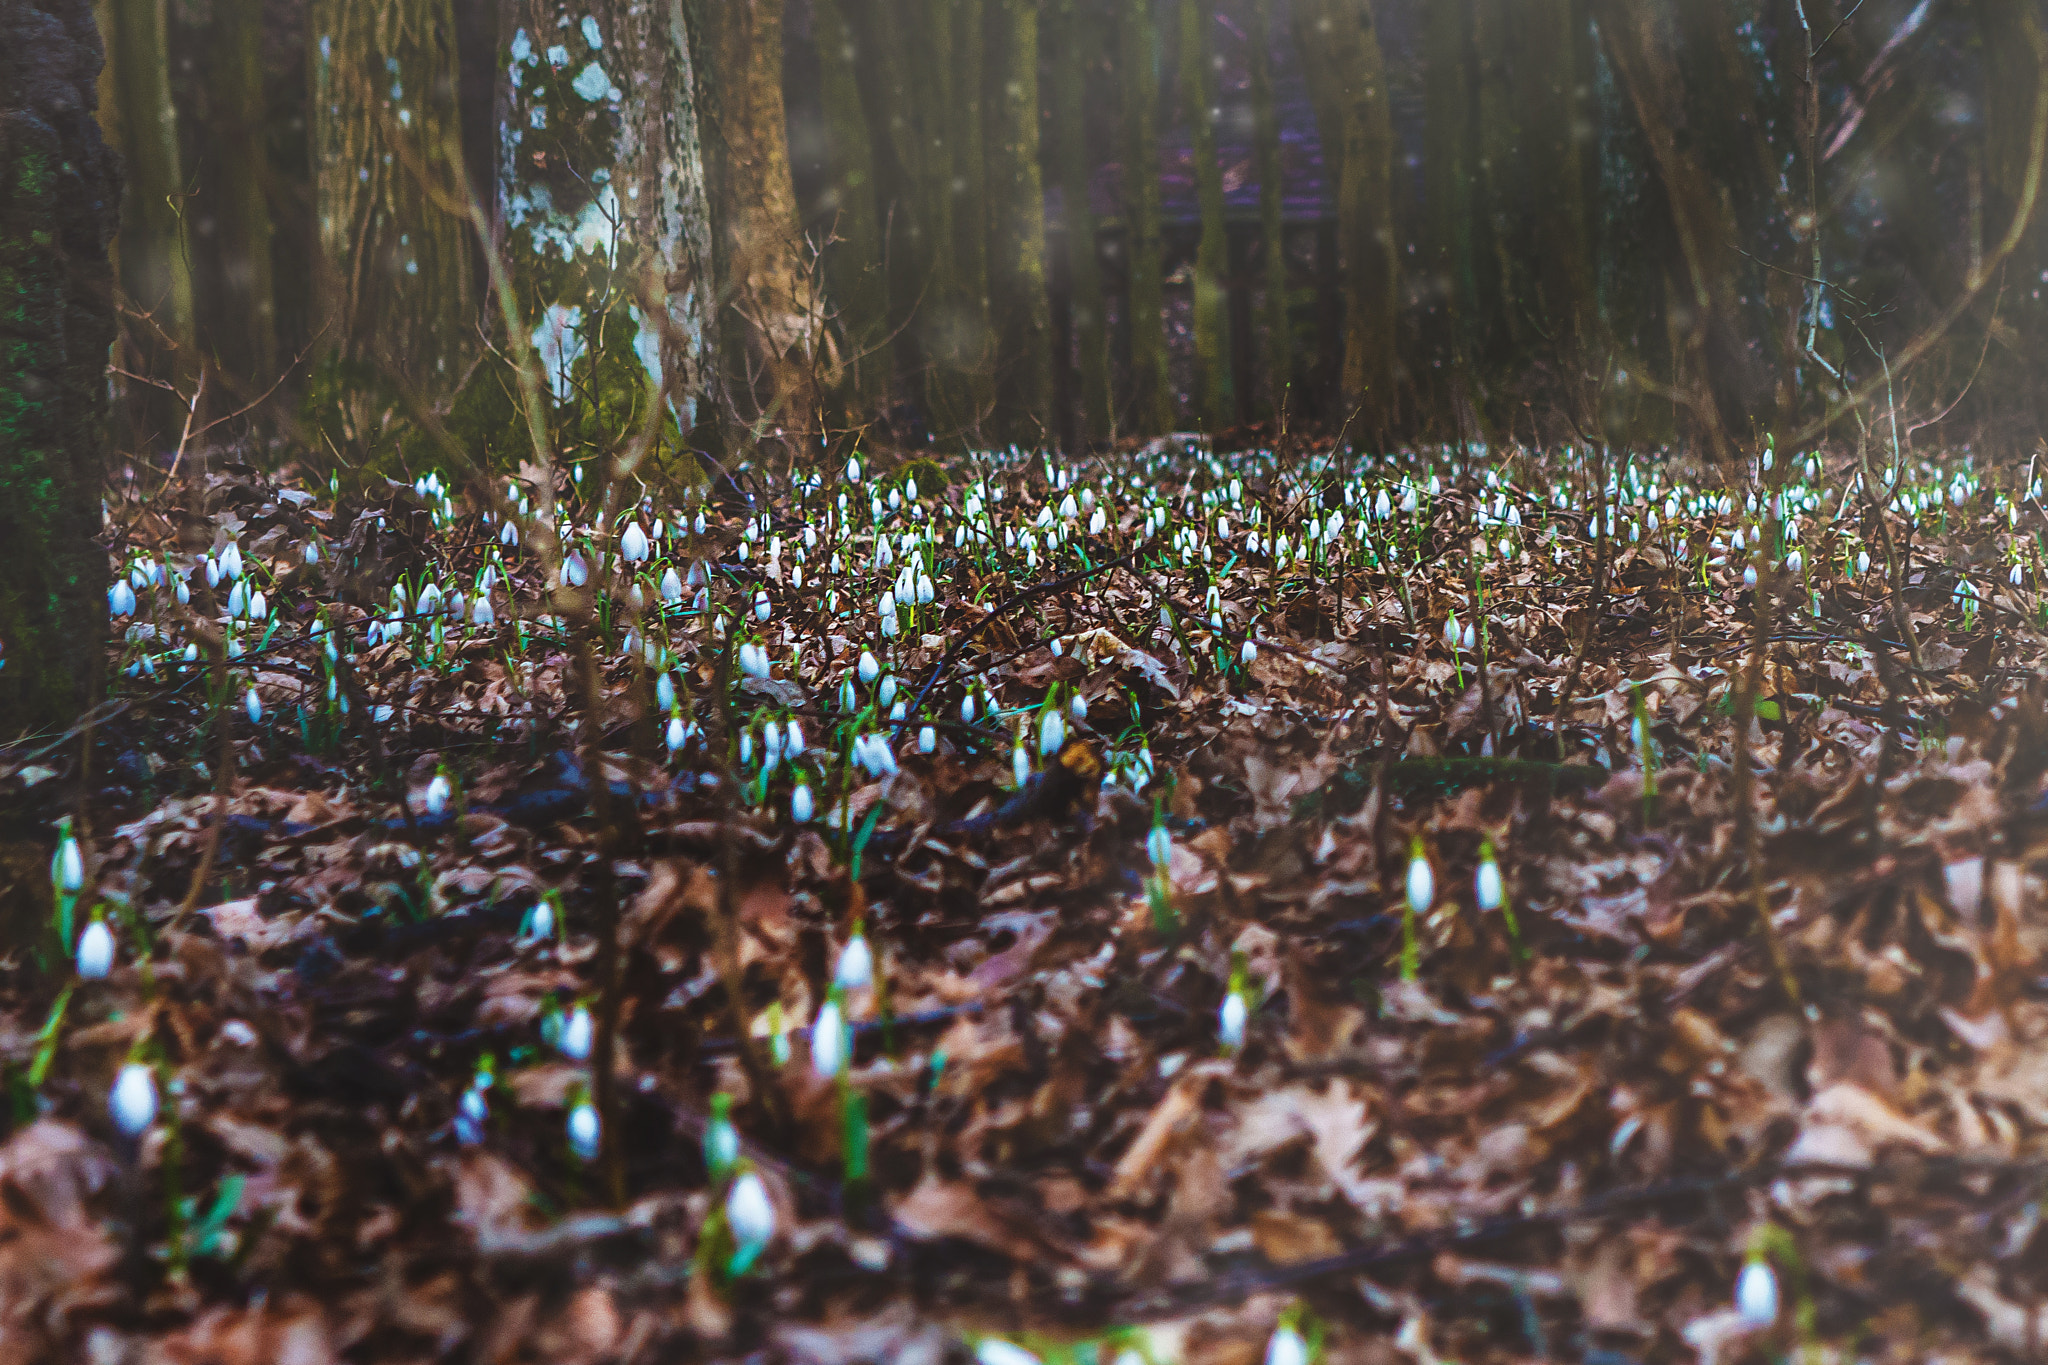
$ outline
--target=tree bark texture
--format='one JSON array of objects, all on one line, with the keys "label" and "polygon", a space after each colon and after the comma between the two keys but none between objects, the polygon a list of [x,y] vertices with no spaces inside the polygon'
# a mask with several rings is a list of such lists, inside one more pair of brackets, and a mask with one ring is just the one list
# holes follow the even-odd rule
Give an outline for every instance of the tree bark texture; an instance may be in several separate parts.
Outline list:
[{"label": "tree bark texture", "polygon": [[204,322],[209,352],[227,376],[252,397],[276,379],[275,301],[263,45],[263,0],[216,0],[210,32],[212,57],[207,66],[210,143],[219,153],[211,168],[211,184],[199,184],[205,213],[213,219],[219,296],[209,301]]},{"label": "tree bark texture", "polygon": [[1097,51],[1094,14],[1077,0],[1060,0],[1055,26],[1057,49],[1052,60],[1053,91],[1050,97],[1060,190],[1078,385],[1079,432],[1084,443],[1106,440],[1111,433],[1112,409],[1107,319],[1091,189],[1093,162],[1085,121],[1087,78]]},{"label": "tree bark texture", "polygon": [[321,263],[321,342],[364,382],[391,378],[435,398],[457,385],[476,349],[475,325],[479,312],[469,224],[455,191],[461,144],[458,110],[456,36],[450,0],[312,0],[309,22],[314,190]]},{"label": "tree bark texture", "polygon": [[1199,234],[1193,283],[1194,313],[1194,401],[1197,420],[1205,430],[1218,431],[1232,424],[1236,417],[1229,349],[1228,322],[1228,242],[1216,125],[1218,93],[1210,29],[1216,18],[1204,0],[1180,0],[1180,103],[1192,131],[1193,170],[1199,219]]},{"label": "tree bark texture", "polygon": [[713,316],[718,337],[719,383],[730,446],[779,439],[796,458],[806,459],[820,408],[814,350],[823,336],[823,319],[800,229],[790,171],[782,83],[782,0],[689,0],[703,123],[714,263]]},{"label": "tree bark texture", "polygon": [[997,435],[1020,442],[1044,441],[1051,412],[1051,328],[1045,264],[1043,190],[1040,166],[1037,0],[992,0],[988,52],[992,115],[987,124],[988,185],[1002,189],[989,197],[989,268],[991,315],[1000,322],[997,331]]},{"label": "tree bark texture", "polygon": [[1173,411],[1164,322],[1162,197],[1158,132],[1159,78],[1159,41],[1152,0],[1121,0],[1119,53],[1125,139],[1123,191],[1129,285],[1127,306],[1132,393],[1128,433],[1140,436],[1160,435],[1172,427]]},{"label": "tree bark texture", "polygon": [[[125,169],[119,233],[113,246],[117,274],[128,305],[148,316],[127,327],[122,369],[178,383],[188,391],[198,368],[193,326],[194,300],[183,214],[185,190],[177,117],[170,88],[168,22],[164,0],[100,0],[99,22],[106,41],[106,61],[99,78],[100,118],[107,142],[120,154]],[[129,439],[134,448],[166,450],[177,440],[184,412],[173,397],[158,389],[122,380]]]},{"label": "tree bark texture", "polygon": [[1255,168],[1259,183],[1263,297],[1265,407],[1268,414],[1277,420],[1284,415],[1292,371],[1292,341],[1289,317],[1284,215],[1284,189],[1281,173],[1279,116],[1275,105],[1271,53],[1271,0],[1253,0],[1246,11],[1247,42],[1250,58],[1250,88],[1253,110]]},{"label": "tree bark texture", "polygon": [[117,161],[94,118],[103,46],[86,0],[18,0],[0,8],[0,543],[9,549],[8,572],[0,581],[0,742],[72,722],[91,701],[100,675],[107,630],[106,553],[98,543],[105,467],[107,360],[115,336],[114,283],[108,254],[121,201]]}]

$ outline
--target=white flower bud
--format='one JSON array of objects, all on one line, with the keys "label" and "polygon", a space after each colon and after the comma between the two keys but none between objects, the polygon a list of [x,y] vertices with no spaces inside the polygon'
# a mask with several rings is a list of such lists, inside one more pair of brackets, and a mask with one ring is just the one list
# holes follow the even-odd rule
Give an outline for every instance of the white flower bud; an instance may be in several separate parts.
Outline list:
[{"label": "white flower bud", "polygon": [[810,787],[804,783],[799,783],[792,789],[791,800],[791,817],[794,822],[800,824],[808,823],[814,818],[815,812],[814,798]]},{"label": "white flower bud", "polygon": [[864,934],[857,933],[849,939],[839,956],[833,982],[848,992],[869,987],[873,982],[873,957],[871,948]]},{"label": "white flower bud", "polygon": [[858,675],[863,685],[873,685],[880,674],[880,665],[872,651],[863,650],[858,663]]},{"label": "white flower bud", "polygon": [[153,1069],[146,1064],[131,1061],[125,1064],[118,1073],[109,1097],[109,1111],[117,1127],[123,1135],[131,1138],[139,1136],[154,1122],[158,1108],[158,1093]]},{"label": "white flower bud", "polygon": [[621,557],[628,563],[640,563],[648,557],[650,551],[649,540],[636,519],[628,525],[621,538]]},{"label": "white flower bud", "polygon": [[1779,1314],[1778,1287],[1773,1269],[1767,1261],[1753,1257],[1745,1262],[1736,1286],[1736,1307],[1744,1322],[1753,1328],[1766,1328],[1775,1324]]},{"label": "white flower bud", "polygon": [[736,1244],[742,1248],[758,1247],[766,1244],[775,1233],[775,1214],[763,1182],[756,1172],[747,1169],[734,1180],[728,1193],[725,1205],[727,1223]]},{"label": "white flower bud", "polygon": [[587,1008],[578,1004],[564,1019],[559,1040],[559,1048],[563,1055],[573,1061],[582,1062],[588,1060],[592,1047],[594,1028],[591,1016]]},{"label": "white flower bud", "polygon": [[596,1110],[588,1099],[582,1099],[569,1111],[566,1128],[568,1140],[572,1151],[579,1160],[586,1162],[594,1161],[601,1151],[602,1139],[600,1119]]},{"label": "white flower bud", "polygon": [[103,920],[93,918],[79,935],[76,953],[76,963],[79,977],[89,980],[104,979],[110,972],[115,952],[114,938]]},{"label": "white flower bud", "polygon": [[842,1011],[836,1000],[828,999],[820,1008],[810,1034],[813,1072],[821,1078],[836,1079],[845,1069],[847,1047]]},{"label": "white flower bud", "polygon": [[1475,899],[1479,909],[1483,911],[1494,911],[1504,903],[1504,889],[1502,876],[1496,860],[1489,855],[1480,863],[1475,876]]},{"label": "white flower bud", "polygon": [[251,722],[260,724],[263,716],[263,707],[256,689],[253,685],[248,688],[245,698],[245,708]]},{"label": "white flower bud", "polygon": [[1264,1360],[1264,1365],[1308,1365],[1308,1350],[1305,1341],[1294,1327],[1283,1325],[1278,1327],[1270,1338]]},{"label": "white flower bud", "polygon": [[1426,856],[1418,850],[1411,857],[1406,878],[1406,892],[1409,905],[1415,914],[1422,915],[1428,911],[1434,899],[1434,881],[1433,872]]},{"label": "white flower bud", "polygon": [[1039,730],[1039,751],[1042,756],[1055,754],[1065,743],[1065,724],[1060,712],[1055,708],[1048,708],[1042,713]]},{"label": "white flower bud", "polygon": [[1243,995],[1234,989],[1226,994],[1219,1010],[1218,1029],[1219,1042],[1226,1051],[1235,1052],[1243,1046],[1248,1011]]}]

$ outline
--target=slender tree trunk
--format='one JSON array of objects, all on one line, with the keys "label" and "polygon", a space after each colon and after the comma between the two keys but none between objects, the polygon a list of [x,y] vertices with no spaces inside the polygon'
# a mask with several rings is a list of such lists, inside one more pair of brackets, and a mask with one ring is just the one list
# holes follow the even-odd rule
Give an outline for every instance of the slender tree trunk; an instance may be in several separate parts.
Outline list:
[{"label": "slender tree trunk", "polygon": [[1361,411],[1360,430],[1385,432],[1393,420],[1393,365],[1398,282],[1391,182],[1393,139],[1388,82],[1370,0],[1331,0],[1328,12],[1334,22],[1328,32],[1331,54],[1343,76],[1341,116],[1343,133],[1338,232],[1344,312],[1344,337],[1338,422]]},{"label": "slender tree trunk", "polygon": [[821,69],[821,100],[828,139],[829,202],[834,240],[825,253],[826,277],[839,322],[843,399],[856,422],[870,419],[886,408],[890,375],[888,293],[877,204],[877,184],[868,123],[856,75],[862,56],[840,0],[814,0],[813,22]]},{"label": "slender tree trunk", "polygon": [[1213,10],[1201,0],[1180,0],[1180,103],[1192,129],[1192,152],[1199,218],[1199,235],[1193,284],[1195,349],[1194,401],[1197,419],[1206,431],[1222,430],[1235,420],[1228,329],[1228,249],[1224,199],[1216,133],[1217,85],[1209,29],[1214,21]]},{"label": "slender tree trunk", "polygon": [[998,410],[1002,435],[1020,442],[1043,440],[1051,424],[1051,328],[1045,264],[1043,193],[1040,167],[1037,0],[995,0],[990,13],[999,21],[990,34],[990,89],[996,93],[988,133],[988,181],[997,192],[992,194],[990,274],[992,310],[998,320]]},{"label": "slender tree trunk", "polygon": [[214,12],[212,47],[216,60],[209,65],[214,143],[220,154],[212,169],[215,186],[200,186],[214,200],[222,294],[212,310],[215,321],[210,338],[220,366],[246,389],[260,391],[276,377],[276,349],[266,103],[262,54],[263,0],[219,0]]},{"label": "slender tree trunk", "polygon": [[797,459],[807,461],[819,406],[812,349],[820,339],[820,319],[799,226],[790,171],[782,87],[782,0],[689,0],[704,139],[715,272],[713,286],[719,365],[717,380],[729,445],[779,438]]},{"label": "slender tree trunk", "polygon": [[1172,428],[1173,414],[1165,335],[1160,164],[1158,137],[1159,71],[1158,37],[1152,0],[1121,0],[1120,54],[1126,140],[1124,163],[1124,209],[1127,225],[1129,345],[1132,376],[1131,433],[1140,436],[1158,435]]},{"label": "slender tree trunk", "polygon": [[1479,312],[1473,243],[1472,92],[1469,53],[1469,0],[1439,0],[1427,6],[1424,151],[1425,202],[1424,267],[1438,325],[1433,329],[1438,357],[1448,373],[1449,389],[1438,393],[1439,406],[1455,415],[1459,434],[1464,436],[1465,413],[1469,410],[1474,327]]},{"label": "slender tree trunk", "polygon": [[1270,45],[1272,0],[1253,0],[1245,12],[1250,60],[1250,90],[1253,106],[1255,166],[1260,188],[1261,252],[1264,298],[1266,412],[1277,419],[1284,411],[1293,366],[1288,304],[1288,279],[1284,231],[1284,187],[1281,175],[1279,121],[1274,98]]},{"label": "slender tree trunk", "polygon": [[1584,423],[1590,415],[1572,408],[1583,388],[1576,375],[1586,362],[1584,348],[1593,316],[1591,240],[1586,215],[1583,144],[1593,124],[1580,91],[1590,83],[1593,73],[1579,69],[1576,33],[1586,22],[1576,0],[1530,0],[1509,10],[1517,105],[1523,113],[1522,162],[1517,192],[1534,216],[1536,315],[1544,321],[1545,350],[1561,374],[1559,393],[1574,421]]},{"label": "slender tree trunk", "polygon": [[322,267],[323,345],[350,367],[356,384],[391,376],[429,396],[445,394],[458,382],[474,349],[478,303],[469,224],[449,198],[456,178],[450,156],[460,145],[454,24],[450,0],[313,0],[309,17],[314,188]]},{"label": "slender tree trunk", "polygon": [[1095,49],[1090,40],[1091,17],[1078,0],[1059,0],[1052,108],[1070,287],[1070,313],[1078,365],[1078,393],[1083,443],[1107,439],[1111,428],[1110,370],[1106,310],[1097,244],[1097,227],[1090,192],[1093,163],[1085,120],[1086,78]]},{"label": "slender tree trunk", "polygon": [[[122,368],[191,387],[199,362],[194,342],[194,300],[183,215],[185,191],[178,126],[169,80],[168,24],[164,0],[101,0],[98,22],[107,39],[106,64],[99,78],[100,117],[107,141],[121,156],[125,170],[119,234],[113,247],[117,274],[126,301],[150,320],[122,329],[127,342]],[[131,440],[138,447],[168,448],[178,438],[184,408],[160,390],[127,384],[125,406]]]},{"label": "slender tree trunk", "polygon": [[952,111],[942,126],[951,157],[951,175],[944,192],[950,197],[958,300],[968,338],[962,362],[975,378],[976,417],[986,414],[996,401],[995,371],[999,363],[1000,342],[992,323],[992,257],[996,250],[994,235],[1000,229],[991,210],[991,196],[1000,200],[1006,189],[996,168],[999,106],[1002,96],[999,78],[1006,70],[1006,55],[990,44],[1000,42],[998,0],[941,0],[950,4],[953,59],[950,80]]},{"label": "slender tree trunk", "polygon": [[8,571],[0,581],[0,743],[72,722],[94,698],[107,636],[107,555],[98,543],[105,469],[107,354],[116,335],[113,278],[108,255],[120,201],[118,165],[94,119],[102,46],[87,0],[20,0],[0,8],[0,357],[0,544],[8,548]]}]

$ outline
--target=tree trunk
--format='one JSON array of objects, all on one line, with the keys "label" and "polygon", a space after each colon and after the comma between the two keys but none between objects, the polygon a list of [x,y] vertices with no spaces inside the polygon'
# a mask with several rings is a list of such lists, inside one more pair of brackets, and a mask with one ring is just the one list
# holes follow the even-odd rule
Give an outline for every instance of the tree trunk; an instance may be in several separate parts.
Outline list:
[{"label": "tree trunk", "polygon": [[1264,303],[1266,413],[1277,420],[1284,416],[1292,368],[1292,355],[1284,229],[1284,187],[1281,174],[1279,121],[1274,98],[1270,46],[1272,0],[1253,0],[1246,11],[1248,49],[1250,56],[1250,91],[1253,109],[1255,166],[1260,188],[1261,255]]},{"label": "tree trunk", "polygon": [[1398,297],[1391,180],[1393,141],[1388,82],[1370,0],[1333,0],[1329,8],[1333,23],[1328,34],[1332,56],[1345,81],[1342,90],[1343,166],[1339,182],[1338,232],[1344,312],[1344,338],[1338,423],[1358,412],[1357,431],[1385,433],[1393,419],[1393,358]]},{"label": "tree trunk", "polygon": [[867,118],[856,74],[863,56],[840,0],[814,0],[813,21],[821,73],[821,101],[828,140],[828,192],[833,240],[825,252],[826,279],[838,317],[842,398],[854,423],[866,422],[886,409],[891,371],[889,348],[889,295],[877,208],[877,180]]},{"label": "tree trunk", "polygon": [[1592,73],[1578,69],[1576,33],[1586,22],[1576,0],[1531,0],[1510,8],[1512,69],[1517,78],[1516,103],[1523,115],[1522,155],[1516,193],[1534,217],[1534,239],[1538,249],[1534,265],[1535,315],[1544,321],[1546,354],[1559,373],[1558,395],[1574,422],[1583,423],[1590,417],[1577,404],[1584,388],[1578,373],[1586,363],[1584,349],[1593,314],[1591,240],[1587,222],[1582,129],[1593,126],[1579,90],[1590,84]]},{"label": "tree trunk", "polygon": [[[2023,183],[2038,151],[2031,144],[2034,100],[2041,78],[2042,20],[2038,6],[2026,0],[1979,0],[1979,20],[1986,57],[1984,116],[1985,251],[2006,235],[2022,198]],[[2048,429],[2048,397],[2042,393],[2040,356],[2048,341],[2039,303],[2013,309],[1997,371],[2011,378],[1985,406],[1990,414],[2017,418],[2021,431],[2001,434],[2000,444],[2023,450]],[[2022,241],[2007,262],[2005,274],[2019,297],[2037,301],[2048,261],[2048,217],[2038,207]]]},{"label": "tree trunk", "polygon": [[1086,77],[1096,50],[1084,28],[1093,18],[1077,0],[1060,0],[1056,28],[1058,48],[1053,61],[1054,88],[1051,100],[1069,282],[1071,325],[1075,338],[1081,435],[1083,444],[1107,439],[1111,429],[1110,369],[1106,310],[1097,244],[1097,226],[1090,193],[1093,164],[1085,118]]},{"label": "tree trunk", "polygon": [[116,333],[109,251],[121,199],[116,161],[93,118],[102,43],[86,0],[21,1],[0,7],[0,355],[0,543],[9,550],[8,572],[0,581],[0,741],[69,724],[91,702],[100,675],[107,632],[107,555],[98,543],[104,477],[107,355]]},{"label": "tree trunk", "polygon": [[996,93],[987,130],[988,181],[991,191],[989,274],[992,315],[1001,320],[997,333],[999,434],[1019,443],[1043,442],[1051,423],[1051,330],[1045,266],[1043,192],[1040,164],[1037,0],[995,0],[989,13],[996,21],[989,35],[989,87]]},{"label": "tree trunk", "polygon": [[[125,169],[119,233],[114,244],[115,267],[126,302],[150,318],[123,329],[127,343],[121,369],[190,387],[198,368],[193,326],[194,302],[182,215],[186,185],[182,174],[177,120],[169,82],[168,25],[164,0],[101,0],[98,24],[107,38],[106,64],[99,76],[100,117],[106,140],[121,156]],[[178,438],[185,410],[163,391],[122,381],[129,440],[135,448],[168,450]]]},{"label": "tree trunk", "polygon": [[820,318],[801,236],[789,163],[782,85],[782,0],[689,0],[705,140],[715,276],[712,294],[718,337],[719,389],[729,446],[780,437],[795,458],[806,459],[819,408],[813,350],[821,338]]},{"label": "tree trunk", "polygon": [[1424,141],[1425,217],[1423,268],[1427,273],[1427,291],[1437,323],[1433,329],[1436,354],[1449,382],[1437,395],[1438,407],[1454,415],[1459,436],[1467,436],[1465,412],[1469,411],[1474,328],[1479,310],[1473,246],[1472,91],[1469,63],[1469,0],[1438,0],[1427,7]]},{"label": "tree trunk", "polygon": [[1122,0],[1119,57],[1124,70],[1121,84],[1126,138],[1123,177],[1128,287],[1129,349],[1132,375],[1131,434],[1150,437],[1171,429],[1173,414],[1165,335],[1160,166],[1158,139],[1159,67],[1158,38],[1151,0]]},{"label": "tree trunk", "polygon": [[449,0],[313,0],[309,16],[314,189],[323,272],[321,283],[322,345],[347,367],[346,389],[394,379],[424,395],[436,398],[451,391],[474,353],[478,305],[470,224],[451,201],[460,149],[454,20]]},{"label": "tree trunk", "polygon": [[1194,400],[1197,419],[1206,431],[1219,431],[1235,422],[1235,406],[1228,343],[1228,249],[1224,199],[1216,133],[1217,85],[1209,33],[1215,15],[1202,0],[1180,0],[1180,100],[1192,132],[1193,171],[1199,214],[1199,235],[1193,284],[1195,349]]},{"label": "tree trunk", "polygon": [[217,251],[220,259],[220,296],[214,303],[210,338],[214,355],[225,372],[253,397],[276,378],[275,310],[263,54],[263,0],[217,0],[212,31],[217,62],[210,64],[214,144],[220,154],[213,168]]}]

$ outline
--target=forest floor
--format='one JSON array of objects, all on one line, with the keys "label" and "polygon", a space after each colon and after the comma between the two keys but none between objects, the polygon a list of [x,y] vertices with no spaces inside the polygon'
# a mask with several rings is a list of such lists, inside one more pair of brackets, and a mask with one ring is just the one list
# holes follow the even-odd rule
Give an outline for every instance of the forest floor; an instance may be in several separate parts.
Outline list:
[{"label": "forest floor", "polygon": [[220,462],[163,491],[146,472],[110,493],[117,682],[87,728],[0,751],[0,808],[49,832],[7,872],[35,912],[0,971],[8,1130],[0,1152],[0,1359],[233,1365],[714,1359],[1249,1364],[1470,1361],[2018,1360],[2048,1340],[2040,1187],[2048,1169],[2048,852],[2039,490],[1961,460],[1878,472],[1804,459],[1736,476],[1523,451],[1344,464],[1327,451],[1214,458],[1165,449],[1073,467],[1013,458],[840,473],[812,488],[759,482],[753,506],[653,499],[601,518],[568,480],[455,491],[448,474],[346,494]]}]

